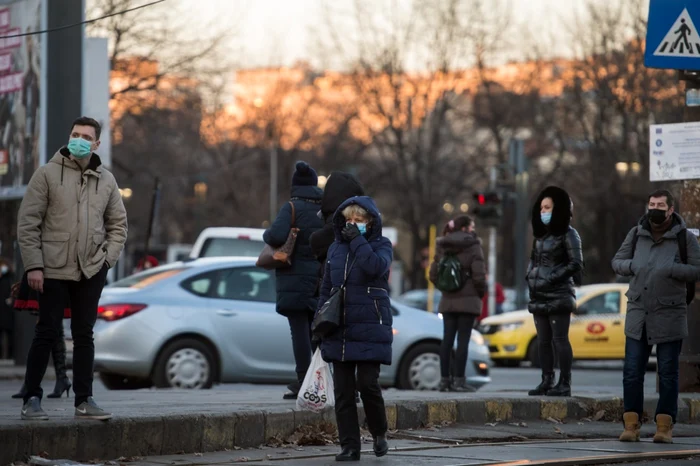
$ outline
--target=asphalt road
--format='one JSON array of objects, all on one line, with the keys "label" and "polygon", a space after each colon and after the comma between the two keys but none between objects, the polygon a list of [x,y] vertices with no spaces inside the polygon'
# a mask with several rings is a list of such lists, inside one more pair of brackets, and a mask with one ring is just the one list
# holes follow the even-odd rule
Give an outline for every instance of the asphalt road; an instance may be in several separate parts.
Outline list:
[{"label": "asphalt road", "polygon": [[[572,375],[574,396],[577,391],[588,393],[604,392],[622,395],[622,364],[618,362],[604,363],[576,363]],[[523,367],[519,368],[491,368],[492,382],[482,388],[479,392],[525,392],[537,385],[540,380],[540,370],[532,368]],[[5,397],[17,390],[21,384],[19,381],[0,381],[0,397]],[[225,390],[245,392],[251,390],[251,384],[225,384],[217,386],[217,390]],[[656,380],[654,372],[647,372],[645,383],[645,390],[648,395],[656,392]],[[96,376],[95,381],[95,394],[106,390]],[[276,389],[274,385],[255,385],[256,390]],[[54,382],[48,380],[43,384],[45,391],[51,390]],[[280,391],[285,389],[280,386],[276,386]]]}]

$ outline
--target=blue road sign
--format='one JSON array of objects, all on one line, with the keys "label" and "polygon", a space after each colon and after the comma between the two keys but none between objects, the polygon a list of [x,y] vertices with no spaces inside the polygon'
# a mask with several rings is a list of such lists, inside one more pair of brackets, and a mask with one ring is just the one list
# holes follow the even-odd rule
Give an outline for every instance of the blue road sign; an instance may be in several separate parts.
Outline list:
[{"label": "blue road sign", "polygon": [[647,67],[654,68],[688,70],[700,70],[700,34],[696,26],[700,24],[700,0],[650,0],[649,20],[646,40],[645,63]]}]

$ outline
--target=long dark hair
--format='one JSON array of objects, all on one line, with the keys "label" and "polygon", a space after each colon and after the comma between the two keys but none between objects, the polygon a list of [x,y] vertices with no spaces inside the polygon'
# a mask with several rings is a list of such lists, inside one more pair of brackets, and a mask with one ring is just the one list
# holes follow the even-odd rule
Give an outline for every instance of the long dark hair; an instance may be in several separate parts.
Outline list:
[{"label": "long dark hair", "polygon": [[474,222],[473,218],[467,215],[463,215],[455,218],[449,221],[445,226],[443,230],[443,236],[456,231],[459,231],[463,228],[467,228]]}]

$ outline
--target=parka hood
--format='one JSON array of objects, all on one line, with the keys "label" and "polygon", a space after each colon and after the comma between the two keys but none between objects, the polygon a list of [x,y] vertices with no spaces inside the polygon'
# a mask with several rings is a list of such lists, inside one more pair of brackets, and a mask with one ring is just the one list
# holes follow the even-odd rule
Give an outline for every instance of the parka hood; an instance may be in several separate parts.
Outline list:
[{"label": "parka hood", "polygon": [[341,230],[345,227],[346,221],[342,213],[344,209],[348,206],[355,204],[365,209],[372,218],[371,226],[368,227],[368,236],[365,238],[369,241],[378,238],[382,236],[382,224],[381,215],[373,199],[367,196],[356,196],[348,199],[339,206],[334,215],[333,220],[334,231],[337,239],[341,239]]},{"label": "parka hood", "polygon": [[[572,202],[570,196],[564,189],[554,186],[548,186],[538,196],[532,208],[532,223],[533,233],[535,237],[540,238],[550,233],[557,236],[565,234],[569,229],[572,216]],[[542,200],[548,197],[552,199],[554,205],[551,222],[548,226],[542,222],[540,214]]]}]

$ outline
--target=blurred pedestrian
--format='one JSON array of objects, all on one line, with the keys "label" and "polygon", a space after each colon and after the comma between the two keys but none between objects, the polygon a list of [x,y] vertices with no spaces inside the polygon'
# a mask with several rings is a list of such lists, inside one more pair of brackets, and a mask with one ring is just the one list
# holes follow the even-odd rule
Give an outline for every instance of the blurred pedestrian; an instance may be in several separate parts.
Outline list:
[{"label": "blurred pedestrian", "polygon": [[12,305],[11,290],[14,280],[14,275],[10,261],[8,259],[0,257],[0,359],[11,359],[13,342],[14,328],[14,315],[12,311]]},{"label": "blurred pedestrian", "polygon": [[[542,382],[534,389],[529,391],[529,395],[571,396],[571,371],[573,356],[569,335],[571,315],[576,309],[575,286],[580,285],[580,277],[584,266],[581,240],[579,234],[570,224],[573,214],[573,204],[567,192],[559,187],[551,186],[544,189],[539,195],[532,209],[533,247],[526,277],[530,292],[529,312],[533,314],[537,332],[539,355],[542,371]],[[560,376],[558,383],[554,386],[554,348],[559,358]]]},{"label": "blurred pedestrian", "polygon": [[[486,291],[486,280],[484,258],[480,239],[476,234],[474,221],[471,217],[464,215],[449,221],[443,231],[443,236],[437,239],[436,254],[429,271],[430,279],[442,293],[438,311],[443,315],[443,338],[440,351],[441,371],[440,391],[472,392],[476,390],[467,385],[465,375],[469,344],[474,324],[482,309],[482,298]],[[453,256],[458,261],[461,274],[460,281],[449,289],[440,289],[439,270],[445,259]],[[457,347],[454,359],[454,379],[452,381],[450,372],[454,342],[457,336]]]},{"label": "blurred pedestrian", "polygon": [[386,433],[388,428],[384,401],[378,380],[381,364],[390,365],[392,360],[393,320],[388,290],[388,278],[393,256],[393,248],[390,240],[382,236],[382,220],[374,201],[368,197],[352,197],[341,204],[333,218],[336,239],[328,253],[319,302],[319,309],[346,280],[344,300],[344,313],[340,327],[321,341],[322,356],[326,362],[333,363],[334,375],[335,412],[342,451],[336,457],[336,461],[356,461],[360,459],[361,440],[355,394],[359,390],[362,400],[369,430],[374,439],[373,449],[376,456],[384,456],[388,451]]},{"label": "blurred pedestrian", "polygon": [[99,408],[92,396],[94,365],[93,328],[97,318],[98,303],[109,269],[115,265],[123,249],[127,236],[127,217],[117,183],[112,173],[103,166],[100,157],[93,152],[100,146],[101,125],[93,118],[81,117],[74,121],[71,127],[67,146],[63,147],[44,165],[38,168],[30,180],[18,214],[17,235],[29,286],[39,293],[39,318],[28,357],[25,381],[27,390],[20,418],[27,420],[44,420],[49,418],[41,407],[42,390],[41,384],[52,348],[58,338],[67,297],[71,307],[71,330],[73,342],[74,410],[75,418],[106,420],[112,415]]},{"label": "blurred pedestrian", "polygon": [[309,244],[311,235],[322,228],[324,222],[316,215],[320,208],[323,192],[318,186],[317,172],[305,162],[299,161],[292,178],[291,200],[283,206],[272,225],[264,233],[263,238],[264,242],[274,248],[284,245],[293,227],[299,230],[291,260],[291,266],[276,269],[276,284],[277,292],[276,309],[279,314],[287,318],[289,323],[296,366],[296,381],[288,386],[289,392],[283,395],[283,399],[295,400],[310,364],[312,356],[311,325],[318,297],[319,267]]},{"label": "blurred pedestrian", "polygon": [[[63,323],[59,327],[58,336],[51,348],[51,352],[56,378],[55,386],[53,392],[47,395],[47,398],[60,398],[64,392],[69,396],[69,391],[72,385],[70,380],[67,375],[67,364],[66,360],[67,352]],[[26,311],[37,316],[39,315],[39,299],[38,292],[34,290],[29,286],[26,273],[24,275],[21,282],[14,285],[13,296],[13,306],[16,311]],[[27,395],[26,383],[23,383],[20,391],[11,397],[16,399],[23,398]],[[64,318],[70,318],[70,306],[64,308]],[[68,303],[68,296],[64,296],[65,302]]]},{"label": "blurred pedestrian", "polygon": [[687,309],[695,294],[694,284],[700,280],[700,249],[697,238],[687,230],[685,221],[674,209],[675,202],[672,194],[666,190],[658,190],[649,195],[648,202],[648,212],[628,234],[612,262],[612,267],[618,275],[632,278],[629,285],[625,326],[626,343],[623,376],[624,410],[623,418],[625,429],[619,441],[630,442],[639,441],[642,416],[644,408],[644,382],[646,367],[654,344],[656,346],[659,387],[659,398],[654,419],[657,426],[654,443],[672,443],[672,426],[677,420],[679,388],[679,359],[683,339],[688,336]]},{"label": "blurred pedestrian", "polygon": [[[496,311],[494,315],[498,315],[503,313],[503,306],[506,300],[504,289],[501,283],[497,281],[495,284],[496,296]],[[489,294],[487,288],[482,300],[482,310],[480,315],[477,321],[480,321],[490,316],[490,310],[488,306],[488,302]],[[488,266],[486,269],[486,274],[488,277]]]}]

